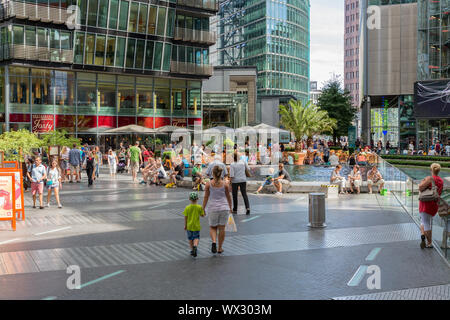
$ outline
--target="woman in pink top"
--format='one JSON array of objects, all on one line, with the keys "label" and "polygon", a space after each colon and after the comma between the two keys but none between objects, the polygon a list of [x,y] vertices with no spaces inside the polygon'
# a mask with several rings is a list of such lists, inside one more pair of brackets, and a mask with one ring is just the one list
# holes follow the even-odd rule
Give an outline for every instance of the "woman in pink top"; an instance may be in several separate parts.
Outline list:
[{"label": "woman in pink top", "polygon": [[[419,211],[421,218],[421,233],[422,233],[420,245],[422,249],[427,248],[433,248],[432,243],[432,219],[436,214],[438,210],[438,203],[433,201],[429,202],[425,202],[419,201]],[[431,170],[432,176],[428,176],[420,183],[419,187],[419,191],[422,192],[427,189],[431,189],[433,184],[433,179],[437,189],[440,196],[442,194],[444,182],[439,176],[441,166],[434,162],[431,166]],[[425,244],[425,238],[428,241]]]},{"label": "woman in pink top", "polygon": [[[212,253],[223,253],[223,248],[222,248],[225,238],[225,226],[226,226],[229,214],[232,213],[232,202],[230,193],[231,189],[228,183],[224,182],[222,175],[223,168],[217,166],[213,168],[213,180],[212,180],[206,184],[205,193],[203,204],[203,210],[207,213],[210,227],[210,234],[212,242],[212,247],[211,249]],[[218,249],[216,244],[217,238],[217,233],[219,233],[219,240]]]}]

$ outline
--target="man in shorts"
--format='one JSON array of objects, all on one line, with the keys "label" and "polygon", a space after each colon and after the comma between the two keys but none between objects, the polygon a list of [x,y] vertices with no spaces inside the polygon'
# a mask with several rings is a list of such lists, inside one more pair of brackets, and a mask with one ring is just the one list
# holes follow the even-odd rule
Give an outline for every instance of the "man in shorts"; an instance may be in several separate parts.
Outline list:
[{"label": "man in shorts", "polygon": [[81,178],[80,171],[81,157],[81,153],[76,144],[73,144],[73,148],[69,151],[69,156],[70,174],[71,172],[70,179],[70,183],[73,183],[73,176],[75,173],[76,177],[76,182],[79,183]]},{"label": "man in shorts", "polygon": [[38,193],[39,195],[40,209],[44,209],[43,200],[43,195],[44,181],[47,177],[46,170],[44,166],[42,165],[42,161],[41,157],[36,157],[35,162],[30,168],[27,175],[31,182],[31,190],[33,198],[33,208],[36,208],[36,194]]},{"label": "man in shorts", "polygon": [[142,153],[140,148],[139,147],[139,143],[137,140],[134,146],[130,147],[129,152],[130,161],[130,165],[132,173],[132,178],[133,182],[137,182],[137,174],[139,170],[140,162],[142,162]]}]

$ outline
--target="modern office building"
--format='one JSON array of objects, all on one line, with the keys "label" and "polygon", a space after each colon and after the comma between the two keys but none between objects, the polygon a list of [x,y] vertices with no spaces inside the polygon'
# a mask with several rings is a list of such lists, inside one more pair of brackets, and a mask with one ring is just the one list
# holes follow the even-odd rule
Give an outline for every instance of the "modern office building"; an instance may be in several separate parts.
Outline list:
[{"label": "modern office building", "polygon": [[422,141],[427,148],[439,141],[446,144],[450,138],[450,102],[449,98],[450,78],[450,34],[449,30],[450,20],[450,5],[449,1],[432,1],[418,0],[418,67],[417,71],[418,81],[415,92],[415,110],[414,114],[417,121],[417,141]]},{"label": "modern office building", "polygon": [[317,105],[318,102],[321,94],[322,94],[322,90],[319,89],[317,81],[311,81],[310,84],[310,100],[311,100],[313,104]]},{"label": "modern office building", "polygon": [[209,62],[209,46],[215,42],[216,37],[209,29],[209,18],[218,12],[218,3],[214,0],[170,0],[165,1],[145,0],[136,1],[114,0],[19,0],[15,1],[0,1],[0,61],[1,111],[4,130],[26,128],[40,134],[55,129],[64,129],[88,142],[98,142],[99,134],[107,129],[136,124],[151,128],[167,125],[190,126],[202,120],[202,80],[212,76],[212,68]]},{"label": "modern office building", "polygon": [[[385,145],[388,140],[391,146],[404,149],[410,140],[416,141],[416,124],[414,116],[414,84],[417,78],[417,21],[418,13],[416,0],[405,1],[389,0],[362,0],[360,4],[361,10],[361,25],[360,52],[360,98],[362,109],[362,138],[365,143],[377,143],[380,139]],[[372,11],[370,17],[379,20],[378,27],[367,28],[366,22],[369,18],[367,11],[369,5],[377,5],[379,10]]]},{"label": "modern office building", "polygon": [[305,101],[309,101],[310,55],[310,0],[300,0],[279,1],[271,0],[222,0],[220,6],[218,18],[214,20],[213,25],[217,27],[218,37],[217,45],[212,50],[214,54],[213,61],[217,61],[217,65],[230,66],[256,66],[258,71],[257,89],[258,99],[267,96],[279,96],[290,95]]},{"label": "modern office building", "polygon": [[354,106],[359,108],[359,43],[360,33],[359,35],[360,27],[360,0],[345,0],[345,18],[344,53],[344,87],[350,92]]},{"label": "modern office building", "polygon": [[256,98],[257,100],[256,90],[257,72],[256,67],[225,67],[215,67],[211,78],[203,81],[203,128],[209,128],[219,126],[225,126],[236,129],[255,123],[256,117]]}]

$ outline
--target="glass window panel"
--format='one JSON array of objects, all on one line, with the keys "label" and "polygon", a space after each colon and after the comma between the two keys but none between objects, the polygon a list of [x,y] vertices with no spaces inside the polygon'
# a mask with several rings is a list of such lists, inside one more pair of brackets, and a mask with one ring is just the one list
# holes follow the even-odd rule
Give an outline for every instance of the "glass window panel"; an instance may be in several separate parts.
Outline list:
[{"label": "glass window panel", "polygon": [[87,34],[86,40],[85,51],[85,59],[84,64],[92,64],[94,59],[94,52],[95,46],[94,48],[95,40],[95,35],[93,34]]},{"label": "glass window panel", "polygon": [[127,31],[128,21],[128,14],[129,2],[127,1],[121,0],[120,5],[119,25],[119,30]]},{"label": "glass window panel", "polygon": [[162,7],[160,7],[158,8],[158,12],[157,31],[157,35],[162,36],[164,36],[164,32],[166,19],[166,8]]},{"label": "glass window panel", "polygon": [[50,33],[50,47],[52,48],[59,49],[60,47],[60,42],[59,31],[57,30],[51,30]]},{"label": "glass window panel", "polygon": [[125,55],[126,39],[124,38],[119,37],[117,38],[116,53],[116,57],[115,66],[118,67],[124,67]]},{"label": "glass window panel", "polygon": [[50,91],[53,96],[54,92],[54,97],[52,96],[51,100],[55,102],[56,107],[56,113],[71,114],[75,114],[75,75],[73,72],[57,71],[53,71],[52,87]]},{"label": "glass window panel", "polygon": [[106,60],[105,65],[110,66],[114,66],[114,61],[116,42],[116,37],[114,37],[108,36],[107,43]]},{"label": "glass window panel", "polygon": [[81,9],[79,10],[80,16],[80,24],[82,25],[86,25],[87,6],[87,1],[85,0],[78,0],[78,7]]},{"label": "glass window panel", "polygon": [[138,28],[138,32],[141,33],[146,33],[147,20],[148,10],[148,6],[145,4],[141,4],[140,7],[139,13]]},{"label": "glass window panel", "polygon": [[163,47],[163,43],[161,42],[156,42],[155,47],[154,61],[153,68],[155,70],[161,70],[161,64]]},{"label": "glass window panel", "polygon": [[13,43],[17,45],[23,45],[24,43],[24,27],[22,26],[13,26]]},{"label": "glass window panel", "polygon": [[153,6],[150,6],[150,10],[148,20],[148,26],[147,33],[150,34],[154,34],[156,33],[156,29],[157,11],[157,7]]},{"label": "glass window panel", "polygon": [[84,33],[76,33],[75,42],[74,62],[77,63],[82,64],[83,62],[84,43],[85,37]]},{"label": "glass window panel", "polygon": [[107,27],[108,10],[109,4],[109,0],[100,0],[99,3],[98,22],[98,27],[105,28]]},{"label": "glass window panel", "polygon": [[112,29],[117,29],[118,15],[119,4],[119,0],[110,0],[110,4],[109,21],[109,28]]},{"label": "glass window panel", "polygon": [[142,82],[137,84],[137,98],[138,110],[140,115],[153,115],[152,95],[153,91],[153,79],[145,78],[141,78],[143,79],[138,78],[138,82]]},{"label": "glass window panel", "polygon": [[53,100],[51,92],[52,91],[51,84],[51,71],[42,69],[32,69],[32,113],[54,113],[53,104]]},{"label": "glass window panel", "polygon": [[131,32],[136,32],[137,30],[137,23],[138,18],[139,4],[135,2],[132,2],[131,4],[129,22],[128,27],[128,31]]},{"label": "glass window panel", "polygon": [[98,1],[99,0],[91,0],[89,1],[88,20],[88,25],[91,26],[96,26],[97,20]]},{"label": "glass window panel", "polygon": [[[48,33],[47,29],[40,28],[39,27],[37,31],[38,37],[38,46],[42,48],[48,48]],[[83,44],[84,46],[84,43]]]},{"label": "glass window panel", "polygon": [[96,114],[97,112],[96,103],[97,99],[96,88],[96,80],[92,81],[78,80],[77,85],[77,92],[78,114]]},{"label": "glass window panel", "polygon": [[187,57],[186,62],[190,63],[194,63],[194,49],[191,47],[187,47],[186,52]]},{"label": "glass window panel", "polygon": [[96,50],[95,56],[95,60],[94,64],[103,66],[104,65],[105,45],[105,41],[106,37],[104,36],[97,35]]},{"label": "glass window panel", "polygon": [[34,27],[26,27],[26,35],[25,33],[26,40],[25,44],[28,46],[36,46],[36,32]]},{"label": "glass window panel", "polygon": [[134,66],[134,62],[135,50],[136,40],[131,38],[128,38],[127,50],[126,65],[127,68],[133,68]]},{"label": "glass window panel", "polygon": [[71,48],[71,40],[70,42],[71,37],[71,33],[69,32],[62,31],[60,34],[61,44],[61,49],[68,50],[72,49]]},{"label": "glass window panel", "polygon": [[175,9],[171,8],[169,8],[167,25],[166,36],[169,37],[173,37],[174,33],[175,21]]},{"label": "glass window panel", "polygon": [[171,44],[165,44],[164,52],[163,69],[165,71],[170,71],[171,54],[172,46]]},{"label": "glass window panel", "polygon": [[118,85],[118,97],[117,97],[119,104],[120,108],[119,113],[121,115],[135,115],[136,113],[135,100],[135,96],[134,77],[120,77],[121,79]]},{"label": "glass window panel", "polygon": [[151,70],[152,68],[153,61],[154,43],[153,41],[147,41],[147,44],[145,58],[145,69],[147,69]]},{"label": "glass window panel", "polygon": [[106,115],[116,115],[116,101],[117,103],[116,94],[116,86],[115,82],[100,82],[99,80],[98,87],[98,97],[100,105],[99,114]]},{"label": "glass window panel", "polygon": [[24,76],[12,76],[9,78],[10,86],[9,96],[10,102],[10,112],[29,113],[30,111],[30,97],[29,84],[28,69],[24,69]]},{"label": "glass window panel", "polygon": [[138,40],[137,42],[136,51],[136,55],[135,68],[138,69],[142,69],[143,67],[144,58],[145,46],[145,40]]},{"label": "glass window panel", "polygon": [[161,115],[170,115],[170,86],[169,79],[155,79],[155,91],[157,106],[158,113]]}]

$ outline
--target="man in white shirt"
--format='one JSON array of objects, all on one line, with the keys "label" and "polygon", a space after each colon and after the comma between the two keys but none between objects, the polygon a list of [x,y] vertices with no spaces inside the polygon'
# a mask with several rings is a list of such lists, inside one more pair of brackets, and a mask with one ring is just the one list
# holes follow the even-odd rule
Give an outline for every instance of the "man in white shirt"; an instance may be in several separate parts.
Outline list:
[{"label": "man in white shirt", "polygon": [[216,154],[213,162],[209,163],[208,167],[206,171],[206,176],[210,178],[211,179],[213,178],[212,174],[214,167],[218,166],[222,168],[223,169],[222,174],[222,178],[224,178],[227,174],[227,169],[225,165],[221,160],[222,157],[220,155]]},{"label": "man in white shirt", "polygon": [[329,156],[329,161],[331,166],[337,166],[339,163],[339,158],[333,151],[330,157]]}]

